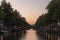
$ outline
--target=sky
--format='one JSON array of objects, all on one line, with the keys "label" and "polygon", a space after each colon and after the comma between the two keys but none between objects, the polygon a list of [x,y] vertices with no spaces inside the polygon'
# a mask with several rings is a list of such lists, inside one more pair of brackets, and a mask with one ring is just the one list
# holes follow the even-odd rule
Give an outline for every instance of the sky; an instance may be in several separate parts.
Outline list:
[{"label": "sky", "polygon": [[[22,17],[25,17],[27,22],[32,25],[33,24],[35,24],[39,16],[47,12],[46,9],[45,9],[48,4],[51,0],[6,0],[6,1],[11,3],[12,7],[12,8],[17,9],[20,13]],[[0,1],[1,3],[1,0]]]}]

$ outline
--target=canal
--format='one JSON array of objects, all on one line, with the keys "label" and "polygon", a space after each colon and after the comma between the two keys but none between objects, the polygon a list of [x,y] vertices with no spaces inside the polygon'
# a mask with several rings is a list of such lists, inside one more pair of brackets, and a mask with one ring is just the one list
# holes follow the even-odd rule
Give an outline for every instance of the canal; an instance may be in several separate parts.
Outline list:
[{"label": "canal", "polygon": [[[55,35],[53,35],[49,33],[45,33],[43,32],[42,34],[38,35],[36,30],[30,29],[31,30],[26,30],[26,35],[22,37],[22,40],[60,40],[60,37]],[[41,33],[41,32],[40,31],[40,33]],[[45,35],[42,35],[43,34]]]},{"label": "canal", "polygon": [[27,34],[26,32],[26,35],[22,37],[22,40],[43,40],[45,39],[40,36],[40,38],[37,34],[36,30],[30,29],[31,30],[26,30]]},{"label": "canal", "polygon": [[[8,33],[10,34],[6,33],[5,35],[3,34],[4,35],[0,35],[0,40],[60,40],[60,37],[55,35],[51,35],[50,33],[39,32],[39,35],[36,30],[30,29],[31,30],[26,30],[26,34],[24,33],[22,33],[22,37],[20,33],[22,32],[18,33],[20,32],[16,33],[17,32],[13,33]],[[17,36],[17,34],[18,34],[18,35]]]}]

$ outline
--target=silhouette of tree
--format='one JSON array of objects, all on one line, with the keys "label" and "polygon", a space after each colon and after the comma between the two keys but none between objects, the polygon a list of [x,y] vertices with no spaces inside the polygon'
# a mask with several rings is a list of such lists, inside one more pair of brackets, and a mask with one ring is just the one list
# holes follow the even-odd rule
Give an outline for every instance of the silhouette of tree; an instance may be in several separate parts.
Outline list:
[{"label": "silhouette of tree", "polygon": [[36,24],[41,26],[42,25],[47,25],[51,24],[56,23],[60,20],[60,15],[59,17],[60,13],[60,0],[53,0],[48,4],[49,5],[45,8],[49,11],[45,14],[40,16],[37,20]]},{"label": "silhouette of tree", "polygon": [[4,26],[8,28],[12,28],[16,26],[21,27],[23,26],[23,28],[26,24],[26,26],[29,25],[26,21],[24,17],[21,17],[20,13],[16,10],[13,9],[9,2],[6,2],[6,0],[2,0],[0,7],[0,20],[1,18],[4,22]]}]

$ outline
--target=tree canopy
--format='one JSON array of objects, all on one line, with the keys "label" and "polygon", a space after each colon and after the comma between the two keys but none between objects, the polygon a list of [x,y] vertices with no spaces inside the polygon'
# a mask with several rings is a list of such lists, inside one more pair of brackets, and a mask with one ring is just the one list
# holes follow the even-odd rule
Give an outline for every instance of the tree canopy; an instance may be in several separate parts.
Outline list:
[{"label": "tree canopy", "polygon": [[28,26],[29,25],[26,21],[24,17],[21,17],[20,13],[16,10],[14,10],[9,2],[6,2],[6,0],[2,0],[0,7],[0,21],[1,19],[4,23],[3,22],[4,27],[11,28],[15,26],[20,27],[24,26]]},{"label": "tree canopy", "polygon": [[36,24],[35,25],[43,26],[44,25],[49,25],[54,23],[58,23],[56,22],[60,21],[60,0],[54,0],[50,1],[50,2],[46,8],[46,10],[47,10],[49,11],[45,14],[40,16],[37,20]]}]

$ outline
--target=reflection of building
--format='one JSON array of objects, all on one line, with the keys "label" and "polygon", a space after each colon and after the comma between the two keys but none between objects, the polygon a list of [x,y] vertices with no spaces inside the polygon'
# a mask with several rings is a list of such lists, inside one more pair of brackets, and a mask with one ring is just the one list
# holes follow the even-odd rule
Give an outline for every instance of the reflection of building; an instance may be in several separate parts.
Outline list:
[{"label": "reflection of building", "polygon": [[3,20],[0,20],[0,28],[4,28],[3,24]]},{"label": "reflection of building", "polygon": [[58,26],[60,26],[60,20],[58,23]]}]

